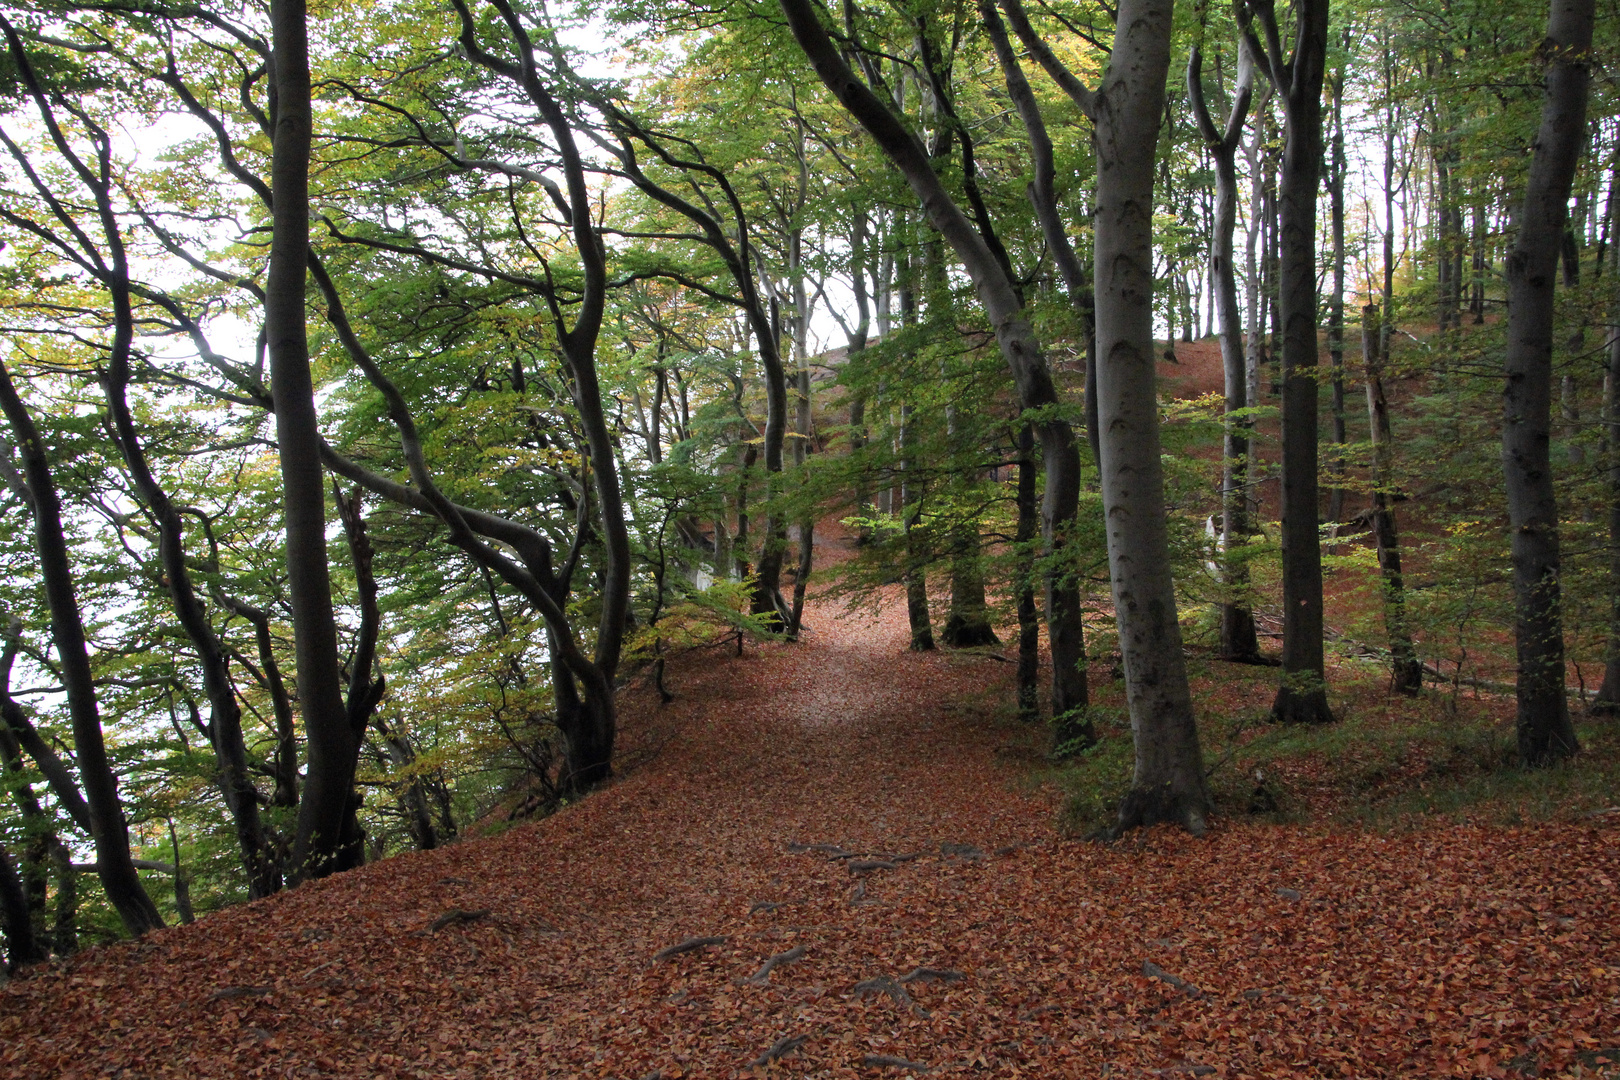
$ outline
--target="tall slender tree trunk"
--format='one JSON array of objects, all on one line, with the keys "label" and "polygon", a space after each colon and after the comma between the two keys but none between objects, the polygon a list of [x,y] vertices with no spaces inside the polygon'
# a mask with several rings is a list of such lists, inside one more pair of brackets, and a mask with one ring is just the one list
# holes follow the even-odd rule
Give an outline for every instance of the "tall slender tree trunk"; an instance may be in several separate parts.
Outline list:
[{"label": "tall slender tree trunk", "polygon": [[1017,700],[1020,719],[1031,722],[1040,719],[1039,689],[1039,614],[1036,601],[1034,545],[1038,536],[1037,461],[1034,449],[1034,434],[1030,425],[1024,423],[1018,430],[1017,523],[1015,541],[1018,557],[1016,563],[1016,604],[1019,627],[1019,644],[1017,678]]},{"label": "tall slender tree trunk", "polygon": [[1119,809],[1117,829],[1172,821],[1199,835],[1211,807],[1187,677],[1169,557],[1158,424],[1152,320],[1152,222],[1144,209],[1153,205],[1153,166],[1168,69],[1173,0],[1122,0],[1107,74],[1097,94],[1094,137],[1098,161],[1095,267],[1102,487],[1113,593],[1132,726],[1135,758],[1132,784]]},{"label": "tall slender tree trunk", "polygon": [[1366,395],[1372,448],[1372,504],[1371,523],[1382,580],[1383,608],[1392,661],[1392,687],[1398,692],[1414,696],[1421,690],[1422,674],[1406,615],[1405,598],[1397,526],[1391,503],[1391,479],[1392,433],[1382,379],[1383,361],[1380,349],[1379,314],[1376,305],[1364,306],[1362,332]]},{"label": "tall slender tree trunk", "polygon": [[[1609,326],[1606,337],[1603,422],[1603,450],[1608,490],[1608,553],[1609,629],[1603,683],[1590,707],[1593,712],[1606,715],[1620,714],[1620,244],[1607,247],[1612,298],[1609,308]],[[1606,227],[1620,226],[1620,154],[1612,174]]]},{"label": "tall slender tree trunk", "polygon": [[1226,416],[1224,423],[1220,545],[1222,588],[1219,656],[1225,660],[1252,663],[1260,660],[1256,626],[1248,598],[1249,572],[1247,562],[1230,554],[1247,541],[1250,532],[1248,487],[1251,422],[1244,414],[1248,404],[1242,317],[1238,305],[1234,253],[1237,193],[1236,155],[1253,89],[1254,70],[1245,45],[1240,61],[1234,101],[1223,130],[1217,129],[1205,103],[1201,76],[1202,54],[1196,46],[1190,55],[1187,78],[1196,120],[1215,167],[1216,181],[1209,269],[1219,319]]},{"label": "tall slender tree trunk", "polygon": [[1508,337],[1505,364],[1503,459],[1510,522],[1516,616],[1518,746],[1522,762],[1530,767],[1550,764],[1579,751],[1566,700],[1557,507],[1550,460],[1553,305],[1559,249],[1566,223],[1568,201],[1584,135],[1595,0],[1552,0],[1542,54],[1547,64],[1546,95],[1516,241],[1505,268],[1509,295]]},{"label": "tall slender tree trunk", "polygon": [[27,895],[22,878],[5,847],[0,844],[0,925],[6,944],[5,970],[9,973],[27,965],[44,961],[48,956],[35,934]]},{"label": "tall slender tree trunk", "polygon": [[1329,496],[1328,519],[1336,537],[1339,524],[1344,518],[1345,445],[1347,441],[1344,366],[1344,302],[1346,262],[1344,189],[1347,166],[1345,154],[1343,123],[1344,72],[1341,68],[1330,80],[1332,100],[1330,156],[1328,175],[1330,214],[1332,288],[1328,301],[1328,344],[1331,372],[1331,414],[1333,454],[1330,464],[1331,486]]},{"label": "tall slender tree trunk", "polygon": [[[795,312],[793,341],[795,403],[793,453],[793,463],[801,478],[811,447],[813,429],[811,373],[807,338],[810,313],[803,278],[802,230],[794,230],[790,243],[790,264]],[[798,558],[789,617],[785,628],[789,637],[796,639],[800,632],[808,582],[812,570],[814,543],[814,507],[801,514],[798,524]],[[805,170],[801,155],[801,176]]]},{"label": "tall slender tree trunk", "polygon": [[[1101,461],[1098,416],[1098,390],[1094,290],[1070,240],[1058,210],[1053,148],[1042,114],[997,12],[991,0],[980,0],[980,13],[1004,74],[1008,89],[1023,122],[1033,158],[1034,177],[1026,192],[1081,324],[1086,360],[1085,412],[1088,438],[1094,461]],[[1053,741],[1059,746],[1085,746],[1095,742],[1095,728],[1088,715],[1089,697],[1084,630],[1084,598],[1081,581],[1058,564],[1047,575],[1045,584],[1050,648],[1052,656],[1052,709],[1056,722]],[[1043,449],[1049,461],[1062,467],[1054,474],[1060,487],[1048,489],[1044,532],[1050,555],[1061,549],[1062,534],[1050,524],[1055,520],[1072,520],[1080,485],[1079,448],[1043,436]],[[1040,44],[1016,2],[1006,8],[1025,44]],[[1061,509],[1068,517],[1056,517]]]},{"label": "tall slender tree trunk", "polygon": [[308,40],[304,0],[272,0],[275,107],[272,157],[273,235],[265,299],[265,314],[284,504],[289,598],[292,610],[298,691],[307,743],[307,770],[289,871],[293,883],[335,871],[358,752],[344,708],[326,542],[325,491],[305,318],[306,267],[308,262],[308,178],[312,125]]},{"label": "tall slender tree trunk", "polygon": [[1268,154],[1266,135],[1272,91],[1267,83],[1262,89],[1255,113],[1254,134],[1245,149],[1251,192],[1246,225],[1245,248],[1245,324],[1247,331],[1244,354],[1245,400],[1251,408],[1261,402],[1261,380],[1265,354],[1264,298],[1266,293],[1266,277],[1263,264],[1265,249],[1265,175]]},{"label": "tall slender tree trunk", "polygon": [[[901,492],[900,496],[905,564],[904,579],[910,635],[910,648],[915,651],[932,651],[936,646],[932,629],[927,590],[927,570],[931,557],[929,534],[922,522],[923,487],[917,474],[919,466],[915,450],[917,438],[912,406],[909,401],[901,404],[898,438],[900,453]],[[917,304],[911,259],[907,258],[900,272],[899,295],[902,325],[910,329],[917,322]]]},{"label": "tall slender tree trunk", "polygon": [[[1327,700],[1325,679],[1323,589],[1319,526],[1316,238],[1316,204],[1321,180],[1322,146],[1321,102],[1328,27],[1328,0],[1299,0],[1294,13],[1298,22],[1293,56],[1286,62],[1273,51],[1264,66],[1285,105],[1284,153],[1278,190],[1280,274],[1278,301],[1282,324],[1282,513],[1283,679],[1271,712],[1274,719],[1286,723],[1323,723],[1333,719]],[[1251,33],[1249,46],[1258,54],[1265,47]],[[1274,25],[1266,33],[1268,44],[1277,41]],[[1268,6],[1258,14],[1269,21],[1273,10]]]}]

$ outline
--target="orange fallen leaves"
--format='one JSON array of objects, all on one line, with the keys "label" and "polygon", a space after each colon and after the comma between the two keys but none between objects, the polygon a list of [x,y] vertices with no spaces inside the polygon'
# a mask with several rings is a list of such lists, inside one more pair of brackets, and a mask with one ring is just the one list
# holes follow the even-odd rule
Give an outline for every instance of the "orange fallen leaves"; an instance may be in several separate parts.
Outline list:
[{"label": "orange fallen leaves", "polygon": [[[639,695],[626,705],[628,748],[663,746],[650,763],[558,816],[502,835],[392,860],[45,969],[0,991],[0,1075],[23,1078],[113,1074],[129,1077],[838,1077],[927,1075],[1345,1077],[1616,1075],[1620,1034],[1620,902],[1606,874],[1620,864],[1620,834],[1612,820],[1507,829],[1448,827],[1393,837],[1221,821],[1203,841],[1155,830],[1109,848],[1056,837],[1052,795],[1024,790],[997,747],[1027,737],[985,716],[1007,690],[1008,666],[973,656],[907,653],[899,611],[876,621],[815,607],[805,642],[669,667],[678,701],[664,709]],[[653,963],[658,950],[697,938],[713,940]],[[447,912],[480,913],[419,932]],[[762,962],[796,953],[753,982]]]}]

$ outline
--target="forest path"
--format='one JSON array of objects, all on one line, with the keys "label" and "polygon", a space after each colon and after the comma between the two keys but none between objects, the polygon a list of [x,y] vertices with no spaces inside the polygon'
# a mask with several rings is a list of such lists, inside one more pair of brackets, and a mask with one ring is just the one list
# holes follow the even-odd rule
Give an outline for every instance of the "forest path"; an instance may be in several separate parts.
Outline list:
[{"label": "forest path", "polygon": [[[1033,732],[994,718],[1009,694],[1010,665],[974,654],[909,654],[899,606],[878,617],[815,605],[803,643],[690,654],[669,666],[676,702],[661,707],[644,687],[626,696],[625,757],[635,765],[610,786],[551,818],[494,837],[401,857],[46,969],[0,992],[0,1074],[9,1077],[664,1077],[903,1075],[909,1062],[941,1075],[1064,1077],[1176,1075],[1330,1076],[1505,1075],[1508,1063],[1566,1065],[1620,1041],[1619,829],[1603,821],[1512,830],[1445,828],[1401,836],[1351,835],[1219,821],[1205,841],[1159,830],[1110,848],[1056,838],[1052,796],[1023,788]],[[656,961],[657,952],[698,936],[725,939]],[[771,956],[803,956],[749,982]],[[901,982],[922,967],[950,974]]]}]

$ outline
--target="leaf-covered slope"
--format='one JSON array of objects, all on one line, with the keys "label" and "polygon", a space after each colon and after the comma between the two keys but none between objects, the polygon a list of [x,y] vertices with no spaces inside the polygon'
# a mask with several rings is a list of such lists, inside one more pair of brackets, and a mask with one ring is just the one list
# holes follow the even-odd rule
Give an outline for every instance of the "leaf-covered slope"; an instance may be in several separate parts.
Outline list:
[{"label": "leaf-covered slope", "polygon": [[1620,1045],[1620,834],[1609,821],[1508,830],[1452,827],[1402,835],[1358,835],[1220,822],[1203,841],[1158,831],[1110,848],[1055,837],[1051,799],[1019,789],[1024,733],[988,719],[1011,667],[981,656],[907,653],[903,613],[877,620],[816,608],[805,643],[672,664],[673,706],[633,703],[627,756],[645,762],[612,786],[548,820],[503,835],[388,861],[41,971],[0,991],[0,1073],[13,1077],[124,1076],[674,1077],[903,1075],[1086,1076],[1120,1075],[1379,1076],[1604,1074],[1598,1051]]}]

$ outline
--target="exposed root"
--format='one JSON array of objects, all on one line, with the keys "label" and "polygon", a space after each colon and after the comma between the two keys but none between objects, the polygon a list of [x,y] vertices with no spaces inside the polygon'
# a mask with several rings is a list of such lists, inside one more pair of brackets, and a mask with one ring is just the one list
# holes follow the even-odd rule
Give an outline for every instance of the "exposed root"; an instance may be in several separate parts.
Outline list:
[{"label": "exposed root", "polygon": [[1200,989],[1181,978],[1166,971],[1150,960],[1144,960],[1142,967],[1142,972],[1144,976],[1157,979],[1166,983],[1185,993],[1192,998],[1202,997],[1203,993]]},{"label": "exposed root", "polygon": [[729,939],[725,936],[705,936],[690,938],[674,945],[669,946],[655,953],[652,959],[656,962],[681,954],[703,948],[723,944]]},{"label": "exposed root", "polygon": [[806,947],[801,944],[791,949],[768,958],[751,978],[747,981],[752,984],[761,986],[769,984],[771,974],[777,967],[789,965],[796,962],[806,954]]},{"label": "exposed root", "polygon": [[865,860],[855,860],[848,863],[847,868],[851,874],[857,874],[880,870],[893,870],[899,868],[896,862],[884,859],[867,859]]},{"label": "exposed root", "polygon": [[880,994],[888,996],[895,1004],[908,1009],[925,1018],[929,1016],[928,1011],[917,1005],[903,986],[888,976],[879,976],[856,983],[853,989],[857,1000],[864,1000],[867,996]]},{"label": "exposed root", "polygon": [[1207,827],[1207,799],[1199,793],[1175,791],[1168,784],[1151,789],[1134,786],[1122,800],[1116,826],[1100,835],[1104,839],[1113,841],[1133,829],[1164,823],[1179,825],[1194,836],[1203,836]]},{"label": "exposed root", "polygon": [[749,1063],[753,1067],[762,1067],[792,1051],[796,1050],[808,1040],[808,1035],[796,1035],[782,1038]]},{"label": "exposed root", "polygon": [[899,982],[904,983],[920,982],[925,983],[943,982],[948,984],[952,984],[962,981],[965,977],[963,973],[955,970],[918,967],[908,974],[901,977]]},{"label": "exposed root", "polygon": [[436,932],[451,925],[476,921],[488,917],[491,913],[491,909],[464,910],[460,909],[451,909],[434,919],[429,926],[429,932]]},{"label": "exposed root", "polygon": [[940,843],[941,858],[948,858],[954,857],[974,861],[984,860],[987,856],[983,850],[973,844],[947,843]]},{"label": "exposed root", "polygon": [[925,1073],[930,1071],[930,1067],[924,1064],[889,1055],[875,1054],[867,1054],[862,1059],[862,1065],[870,1067],[891,1067],[908,1069],[913,1071]]}]

